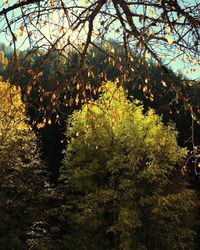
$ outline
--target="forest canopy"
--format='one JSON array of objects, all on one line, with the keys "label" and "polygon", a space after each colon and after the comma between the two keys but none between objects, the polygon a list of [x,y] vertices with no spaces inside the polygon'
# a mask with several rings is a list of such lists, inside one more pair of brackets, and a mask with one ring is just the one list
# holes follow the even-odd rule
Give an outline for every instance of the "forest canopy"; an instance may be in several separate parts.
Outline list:
[{"label": "forest canopy", "polygon": [[165,249],[199,249],[200,239],[196,225],[199,215],[199,199],[193,189],[199,194],[200,154],[200,134],[199,130],[200,118],[199,51],[200,3],[196,0],[47,0],[5,0],[0,3],[0,71],[0,83],[0,199],[0,244],[3,250],[12,249],[48,249],[128,249]]}]

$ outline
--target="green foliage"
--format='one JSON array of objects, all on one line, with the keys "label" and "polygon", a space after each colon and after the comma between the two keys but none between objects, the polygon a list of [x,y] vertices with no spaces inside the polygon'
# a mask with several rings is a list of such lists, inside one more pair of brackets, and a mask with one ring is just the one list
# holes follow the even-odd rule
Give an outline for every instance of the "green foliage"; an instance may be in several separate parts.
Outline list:
[{"label": "green foliage", "polygon": [[88,103],[79,111],[74,113],[69,121],[69,127],[66,135],[70,141],[66,150],[60,179],[64,184],[66,196],[66,202],[63,206],[63,214],[70,233],[66,233],[64,242],[69,246],[64,249],[177,249],[193,249],[194,225],[195,194],[184,186],[184,181],[180,175],[180,167],[186,154],[186,150],[178,146],[176,140],[177,132],[172,124],[165,126],[160,118],[150,109],[145,115],[142,105],[136,101],[132,103],[127,100],[126,95],[122,87],[116,89],[115,84],[108,82],[103,85],[103,93],[97,101]]},{"label": "green foliage", "polygon": [[20,89],[12,86],[5,82],[0,81],[0,86],[0,168],[0,218],[1,222],[0,231],[0,244],[2,250],[11,249],[25,249],[25,243],[27,239],[27,231],[34,220],[41,220],[42,202],[44,190],[44,170],[40,160],[37,148],[37,142],[36,137],[31,128],[27,122],[27,118],[25,114],[25,108],[21,100],[21,93]]}]

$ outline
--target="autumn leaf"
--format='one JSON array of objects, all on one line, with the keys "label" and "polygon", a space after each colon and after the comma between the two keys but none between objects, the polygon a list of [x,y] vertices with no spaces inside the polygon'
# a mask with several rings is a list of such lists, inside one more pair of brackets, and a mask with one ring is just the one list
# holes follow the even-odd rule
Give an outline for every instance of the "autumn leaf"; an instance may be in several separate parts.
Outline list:
[{"label": "autumn leaf", "polygon": [[143,88],[143,92],[146,93],[148,92],[148,90],[147,86],[144,86]]},{"label": "autumn leaf", "polygon": [[111,50],[111,53],[114,53],[115,51],[113,47]]},{"label": "autumn leaf", "polygon": [[56,99],[56,95],[57,94],[53,93],[52,98],[52,100],[55,100]]},{"label": "autumn leaf", "polygon": [[79,94],[77,94],[76,97],[75,102],[77,106],[79,102]]},{"label": "autumn leaf", "polygon": [[77,83],[76,88],[78,91],[80,89],[80,85],[81,84]]},{"label": "autumn leaf", "polygon": [[50,120],[49,118],[47,123],[48,123],[50,126],[52,122],[51,119]]},{"label": "autumn leaf", "polygon": [[43,123],[39,123],[35,126],[39,129],[40,129],[44,127],[46,125]]},{"label": "autumn leaf", "polygon": [[22,31],[20,31],[19,34],[19,36],[23,36],[24,32]]},{"label": "autumn leaf", "polygon": [[173,39],[168,37],[167,40],[167,42],[171,45],[172,45],[174,41],[173,40]]},{"label": "autumn leaf", "polygon": [[151,17],[154,18],[155,18],[155,9],[152,9],[151,13]]},{"label": "autumn leaf", "polygon": [[24,25],[20,26],[20,30],[23,31],[24,31],[24,26],[22,26]]},{"label": "autumn leaf", "polygon": [[168,26],[167,28],[166,26],[165,33],[169,35],[170,33],[171,35],[171,28]]},{"label": "autumn leaf", "polygon": [[162,80],[161,82],[164,87],[168,87],[167,86],[166,82]]},{"label": "autumn leaf", "polygon": [[53,8],[55,4],[55,1],[54,0],[50,0],[51,9],[52,8]]}]

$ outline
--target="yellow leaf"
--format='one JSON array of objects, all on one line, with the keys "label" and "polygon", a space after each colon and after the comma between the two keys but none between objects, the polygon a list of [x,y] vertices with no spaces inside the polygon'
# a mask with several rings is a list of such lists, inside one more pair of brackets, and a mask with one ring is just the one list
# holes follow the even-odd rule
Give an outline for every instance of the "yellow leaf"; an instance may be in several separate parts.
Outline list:
[{"label": "yellow leaf", "polygon": [[143,90],[144,93],[148,92],[148,89],[146,85],[145,87],[144,85]]},{"label": "yellow leaf", "polygon": [[151,17],[154,18],[155,16],[155,9],[152,9],[151,13]]},{"label": "yellow leaf", "polygon": [[148,53],[144,53],[146,54],[144,55],[145,59],[148,59]]},{"label": "yellow leaf", "polygon": [[41,72],[38,73],[38,77],[42,76],[43,74],[42,70]]},{"label": "yellow leaf", "polygon": [[167,38],[167,41],[170,45],[174,43],[172,42],[174,42],[172,38]]},{"label": "yellow leaf", "polygon": [[39,129],[40,129],[44,127],[46,125],[43,123],[39,123],[35,126]]},{"label": "yellow leaf", "polygon": [[23,31],[20,31],[19,34],[19,36],[23,36]]},{"label": "yellow leaf", "polygon": [[152,103],[154,100],[154,95],[152,94],[150,94],[150,97],[149,99]]},{"label": "yellow leaf", "polygon": [[79,95],[77,93],[75,101],[76,105],[78,105],[79,101]]},{"label": "yellow leaf", "polygon": [[77,83],[76,88],[78,91],[80,89],[80,85],[81,84]]},{"label": "yellow leaf", "polygon": [[54,101],[56,98],[56,97],[55,93],[53,93],[52,98]]},{"label": "yellow leaf", "polygon": [[62,26],[59,31],[61,34],[61,32],[64,33],[64,27]]},{"label": "yellow leaf", "polygon": [[164,87],[168,87],[167,86],[166,82],[162,80],[161,82]]},{"label": "yellow leaf", "polygon": [[114,53],[115,51],[113,47],[111,50],[111,53]]},{"label": "yellow leaf", "polygon": [[169,35],[170,33],[171,35],[171,28],[168,26],[167,28],[166,26],[165,33]]}]

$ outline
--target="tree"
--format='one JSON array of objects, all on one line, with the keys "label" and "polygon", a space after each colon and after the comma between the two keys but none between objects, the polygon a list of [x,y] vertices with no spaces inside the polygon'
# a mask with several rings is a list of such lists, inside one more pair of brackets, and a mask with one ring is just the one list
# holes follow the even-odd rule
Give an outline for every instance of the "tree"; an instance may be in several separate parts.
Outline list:
[{"label": "tree", "polygon": [[[87,71],[92,77],[93,73],[93,67],[87,52],[91,47],[100,50],[104,55],[104,60],[107,60],[112,65],[116,64],[120,71],[120,76],[115,80],[121,82],[130,77],[133,70],[131,63],[135,55],[143,56],[145,60],[149,57],[156,61],[171,79],[171,71],[167,69],[171,62],[175,60],[184,62],[186,68],[192,66],[191,70],[195,70],[194,66],[199,64],[199,22],[198,18],[199,14],[199,5],[196,0],[191,1],[167,0],[140,1],[112,0],[99,0],[94,2],[89,0],[77,1],[73,0],[67,1],[41,0],[21,1],[14,4],[7,1],[1,6],[0,12],[1,30],[2,34],[7,34],[7,38],[14,48],[13,63],[14,69],[20,71],[17,62],[18,53],[17,49],[27,46],[34,53],[40,53],[41,48],[44,52],[42,64],[44,64],[52,52],[58,51],[58,58],[65,58],[69,63],[71,59],[69,55],[73,52],[76,52],[78,56],[78,62],[77,66],[74,70],[73,81],[82,85],[83,92],[89,82],[83,81],[83,76]],[[112,38],[116,39],[117,43],[121,45],[121,50],[115,50],[110,41]],[[190,102],[183,94],[182,98],[192,112],[195,113],[190,107]],[[31,69],[34,70],[33,79],[38,77],[38,67]],[[177,93],[181,93],[174,83],[172,78],[172,84]],[[121,64],[122,54],[125,59],[126,65]],[[61,83],[62,89],[66,87],[65,83]],[[98,74],[103,74],[103,71]]]},{"label": "tree", "polygon": [[[45,64],[41,65],[44,53],[37,55],[30,55],[24,59],[26,51],[20,53],[19,60],[20,72],[16,72],[12,77],[13,82],[21,87],[23,99],[26,103],[26,108],[27,112],[30,117],[30,122],[42,142],[42,155],[47,162],[49,167],[53,172],[53,178],[56,178],[62,157],[62,150],[66,141],[62,139],[67,118],[74,109],[78,109],[93,96],[98,96],[98,88],[101,84],[102,79],[106,78],[113,81],[119,78],[121,73],[117,65],[111,65],[109,61],[104,61],[104,53],[96,48],[88,50],[87,57],[92,64],[95,78],[87,73],[83,75],[83,83],[77,83],[73,81],[74,69],[78,67],[77,53],[72,53],[70,57],[70,64],[63,58],[59,58],[59,52],[56,51],[51,54]],[[191,108],[197,115],[200,101],[198,83],[184,82],[184,75],[177,75],[170,69],[171,79],[168,74],[161,71],[159,66],[150,61],[146,62],[136,55],[131,63],[131,67],[135,70],[131,73],[131,78],[126,80],[124,86],[129,90],[128,95],[133,96],[142,101],[145,109],[150,107],[155,109],[158,114],[162,114],[164,122],[174,121],[179,132],[178,141],[181,146],[186,146],[190,149],[199,144],[197,124],[194,125],[191,134]],[[184,108],[184,102],[181,95],[176,92],[173,87],[174,85],[179,89],[186,99],[190,101],[191,106],[186,107],[187,111]],[[38,68],[39,75],[33,82],[31,80],[35,73],[29,68]],[[10,74],[10,64],[3,73],[4,79],[8,78]],[[121,48],[116,41],[112,41],[112,45],[115,51],[120,51]],[[3,50],[6,56],[10,59],[9,48],[2,45]],[[125,66],[125,59],[121,53],[122,60],[121,64]],[[104,49],[109,53],[109,48]],[[24,82],[30,83],[24,86]],[[190,141],[191,135],[194,139]],[[199,114],[197,120],[200,118]],[[87,82],[86,86],[83,85]]]},{"label": "tree", "polygon": [[0,206],[0,212],[1,224],[0,229],[1,237],[0,239],[1,249],[27,249],[26,241],[28,240],[29,236],[27,235],[28,229],[32,224],[34,222],[42,220],[43,216],[43,211],[45,204],[44,200],[45,190],[44,185],[47,180],[46,172],[43,163],[41,162],[38,150],[36,137],[28,122],[25,112],[25,107],[21,100],[21,89],[13,86],[6,82],[1,81],[0,82],[0,165],[0,195],[1,199]]},{"label": "tree", "polygon": [[71,117],[66,135],[69,141],[61,170],[61,180],[63,184],[63,191],[66,195],[66,201],[62,208],[69,232],[64,238],[66,243],[66,249],[167,249],[192,249],[193,245],[195,209],[196,198],[194,192],[186,188],[180,173],[180,169],[187,150],[178,146],[176,140],[177,132],[172,124],[165,126],[158,115],[151,109],[145,114],[142,106],[138,101],[129,102],[122,87],[116,88],[115,84],[109,82],[103,84],[102,93],[99,99],[84,106],[81,110],[74,113]]},{"label": "tree", "polygon": [[[184,1],[181,2],[176,0],[172,1],[155,0],[153,1],[133,1],[131,2],[123,0],[112,1],[101,0],[93,2],[91,1],[50,1],[32,0],[27,2],[21,1],[17,3],[13,4],[7,1],[1,6],[0,16],[5,18],[5,24],[2,28],[2,31],[10,33],[10,39],[15,48],[18,44],[18,37],[28,38],[29,45],[35,49],[42,47],[46,48],[50,46],[54,49],[73,47],[80,52],[83,61],[88,48],[92,44],[96,44],[96,40],[107,40],[113,29],[121,36],[126,54],[128,60],[129,47],[132,47],[134,44],[152,54],[155,59],[160,60],[154,46],[155,40],[163,46],[163,42],[170,45],[175,45],[182,51],[190,56],[194,56],[198,50],[199,31],[198,30],[199,25],[198,14],[198,3],[195,1],[188,2]],[[73,36],[72,31],[82,36],[77,43],[77,38]],[[49,33],[44,31],[44,27],[49,25],[51,21],[51,25]],[[18,23],[17,27],[14,27],[14,21]],[[155,30],[151,27],[157,26]],[[19,33],[15,34],[17,28]],[[12,18],[9,13],[13,13]],[[78,45],[82,44],[82,49]],[[83,35],[84,28],[86,31]]]}]

